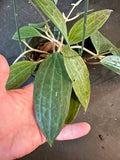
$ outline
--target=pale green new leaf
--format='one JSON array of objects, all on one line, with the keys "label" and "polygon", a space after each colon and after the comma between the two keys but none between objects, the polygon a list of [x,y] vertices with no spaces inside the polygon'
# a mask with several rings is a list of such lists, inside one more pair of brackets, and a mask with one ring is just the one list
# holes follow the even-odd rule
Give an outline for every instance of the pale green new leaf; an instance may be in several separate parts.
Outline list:
[{"label": "pale green new leaf", "polygon": [[78,112],[80,108],[80,103],[73,90],[72,92],[70,102],[69,110],[66,120],[65,119],[65,124],[69,124],[72,123],[72,122],[75,118],[76,117]]},{"label": "pale green new leaf", "polygon": [[82,105],[86,112],[90,98],[90,88],[89,73],[86,65],[81,57],[81,56],[77,55],[79,54],[73,50],[69,47],[67,46],[63,46],[63,51],[64,63],[69,76],[70,77],[72,81],[72,85],[76,95],[78,99]]},{"label": "pale green new leaf", "polygon": [[72,88],[72,83],[66,71],[63,60],[63,56],[59,53],[53,53],[53,54],[46,58],[40,65],[38,70],[36,74],[34,86],[34,101],[35,113],[37,120],[38,123],[42,132],[46,138],[49,144],[52,145],[54,140],[61,130],[65,122],[66,117],[68,113]]},{"label": "pale green new leaf", "polygon": [[[21,28],[20,28],[19,32],[20,30],[20,36],[21,40],[23,40],[27,38],[34,37],[40,37],[41,35],[41,34],[38,30],[33,27],[29,26],[25,26]],[[18,40],[18,33],[16,32],[12,38],[15,40]]]},{"label": "pale green new leaf", "polygon": [[[93,33],[90,38],[91,38],[91,40],[98,54],[103,52],[110,51],[112,51],[112,52],[110,52],[114,55],[120,56],[120,51],[118,51],[116,46],[114,45],[105,37],[98,31],[94,33]],[[112,50],[115,50],[113,51]]]},{"label": "pale green new leaf", "polygon": [[34,62],[26,61],[20,61],[22,62],[18,62],[10,66],[10,72],[9,77],[7,82],[6,87],[7,90],[14,89],[15,89],[21,86],[32,74],[36,67],[36,64]]},{"label": "pale green new leaf", "polygon": [[101,63],[102,64],[111,70],[120,75],[120,57],[118,56],[107,56],[100,61]]},{"label": "pale green new leaf", "polygon": [[41,9],[49,18],[56,26],[61,32],[64,36],[67,42],[68,42],[67,31],[66,25],[63,17],[61,13],[52,0],[34,0]]},{"label": "pale green new leaf", "polygon": [[[90,13],[92,14],[87,15],[86,32],[85,38],[88,38],[89,37],[96,31],[100,28],[102,27],[102,26],[106,21],[109,17],[111,13],[111,10],[105,9],[107,10],[101,10],[96,12]],[[69,33],[69,38],[68,36],[69,42],[70,44],[74,44],[79,42],[82,41],[83,29],[84,18],[82,18],[74,24]]]}]

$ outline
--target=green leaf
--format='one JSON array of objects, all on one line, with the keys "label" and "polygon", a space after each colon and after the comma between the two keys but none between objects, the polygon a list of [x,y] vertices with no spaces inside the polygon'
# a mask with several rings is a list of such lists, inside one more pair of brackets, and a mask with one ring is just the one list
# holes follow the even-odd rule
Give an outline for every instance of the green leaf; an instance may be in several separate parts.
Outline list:
[{"label": "green leaf", "polygon": [[10,66],[10,72],[9,77],[7,82],[6,87],[7,90],[14,89],[15,89],[22,85],[31,75],[35,69],[36,68],[36,64],[34,62],[26,61],[20,61],[22,62],[18,62]]},{"label": "green leaf", "polygon": [[[105,37],[98,31],[94,33],[91,35],[91,40],[98,54],[99,53],[106,52],[107,51],[111,51],[113,52],[110,52],[114,55],[116,55],[120,56],[120,51],[117,51],[117,50],[117,47],[114,45]],[[116,51],[114,51],[111,50],[116,50]]]},{"label": "green leaf", "polygon": [[[41,34],[38,30],[33,27],[29,26],[25,26],[21,28],[20,29],[20,36],[21,40],[23,40],[27,38],[34,37],[40,37],[41,35]],[[12,38],[15,40],[18,40],[18,36],[17,31]]]},{"label": "green leaf", "polygon": [[[85,38],[88,38],[90,36],[96,31],[100,28],[102,27],[102,26],[106,21],[109,17],[111,13],[111,10],[105,9],[107,10],[103,10],[91,13],[92,14],[87,15],[86,33]],[[82,18],[74,24],[69,33],[69,38],[68,36],[69,42],[70,44],[74,44],[79,42],[82,41],[83,29],[84,18]]]},{"label": "green leaf", "polygon": [[102,64],[111,70],[120,75],[120,57],[118,56],[108,56],[104,58],[100,61],[101,63]]},{"label": "green leaf", "polygon": [[63,51],[64,63],[69,76],[70,77],[72,81],[72,85],[76,95],[82,105],[86,112],[87,109],[90,97],[90,88],[89,73],[86,65],[81,57],[81,56],[78,55],[77,52],[76,52],[69,47],[64,45],[63,47]]},{"label": "green leaf", "polygon": [[41,31],[44,32],[49,31],[45,28],[35,28],[38,29],[41,33]]},{"label": "green leaf", "polygon": [[52,0],[34,0],[41,9],[50,19],[56,26],[61,32],[64,36],[67,42],[68,42],[67,31],[66,25],[63,17],[61,13]]},{"label": "green leaf", "polygon": [[32,24],[34,23],[31,24],[30,22],[29,26],[36,28],[40,28],[44,26],[46,23],[47,22],[49,22],[51,20],[48,20],[45,22],[36,23]]},{"label": "green leaf", "polygon": [[75,91],[72,91],[70,103],[69,110],[67,117],[65,121],[65,124],[68,124],[72,123],[72,122],[75,118],[80,108],[80,103],[74,92]]},{"label": "green leaf", "polygon": [[34,103],[36,118],[42,132],[46,138],[51,147],[52,145],[54,140],[61,130],[64,124],[69,108],[70,100],[72,88],[72,83],[65,69],[62,55],[58,53],[53,53],[53,54],[46,58],[41,64],[36,74],[34,86]]}]

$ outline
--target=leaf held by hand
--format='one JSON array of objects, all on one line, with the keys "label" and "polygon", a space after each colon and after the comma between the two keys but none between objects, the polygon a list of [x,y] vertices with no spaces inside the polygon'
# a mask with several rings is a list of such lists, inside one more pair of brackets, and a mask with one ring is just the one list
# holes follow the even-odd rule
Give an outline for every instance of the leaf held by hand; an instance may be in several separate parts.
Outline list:
[{"label": "leaf held by hand", "polygon": [[46,58],[41,64],[36,74],[34,86],[34,104],[37,121],[40,127],[50,146],[52,146],[54,140],[61,130],[64,124],[69,108],[70,100],[72,88],[72,83],[65,69],[65,68],[62,55],[59,53],[53,53],[53,54]]}]

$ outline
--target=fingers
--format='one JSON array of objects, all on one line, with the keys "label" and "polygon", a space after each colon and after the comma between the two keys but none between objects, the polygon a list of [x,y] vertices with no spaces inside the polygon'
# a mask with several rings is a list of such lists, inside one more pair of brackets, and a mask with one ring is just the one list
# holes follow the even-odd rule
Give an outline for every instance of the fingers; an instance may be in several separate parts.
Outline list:
[{"label": "fingers", "polygon": [[4,57],[0,54],[0,94],[4,89],[5,91],[5,87],[9,76],[9,67],[8,63]]},{"label": "fingers", "polygon": [[84,122],[80,123],[73,124],[67,125],[65,125],[60,133],[57,137],[56,140],[69,140],[79,138],[88,134],[91,128],[89,124]]}]

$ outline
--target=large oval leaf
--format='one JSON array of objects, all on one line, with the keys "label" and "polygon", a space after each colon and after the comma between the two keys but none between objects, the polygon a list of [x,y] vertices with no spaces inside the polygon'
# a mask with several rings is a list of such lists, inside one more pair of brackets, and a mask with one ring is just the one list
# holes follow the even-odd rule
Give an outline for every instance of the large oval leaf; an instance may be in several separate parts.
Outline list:
[{"label": "large oval leaf", "polygon": [[50,19],[56,26],[61,32],[64,36],[67,42],[68,42],[67,31],[66,25],[62,15],[59,10],[56,6],[52,0],[34,0],[37,4],[42,10]]},{"label": "large oval leaf", "polygon": [[[41,35],[41,34],[38,30],[31,26],[23,26],[25,27],[21,27],[20,30],[20,36],[21,40],[23,40],[27,38],[34,37],[40,37]],[[12,38],[15,40],[18,40],[18,33],[16,32]]]},{"label": "large oval leaf", "polygon": [[108,56],[106,57],[101,60],[101,64],[102,64],[116,73],[120,75],[120,57],[118,56]]},{"label": "large oval leaf", "polygon": [[70,101],[72,87],[72,83],[65,69],[62,55],[58,53],[54,53],[45,59],[41,64],[36,74],[34,86],[34,102],[35,112],[38,124],[39,124],[40,128],[45,136],[47,140],[50,145],[51,146],[57,135],[58,135],[62,128],[64,124],[66,117],[68,113]]},{"label": "large oval leaf", "polygon": [[14,89],[15,89],[22,85],[31,75],[35,69],[36,67],[36,63],[28,61],[20,61],[22,62],[18,62],[10,66],[10,72],[9,77],[7,82],[6,87],[7,90]]},{"label": "large oval leaf", "polygon": [[[112,51],[112,52],[110,52],[114,55],[120,56],[120,51],[118,51],[116,46],[114,45],[105,37],[98,31],[94,33],[93,33],[90,38],[91,38],[91,40],[98,54],[103,52],[110,51]],[[115,50],[113,51],[112,50]]]},{"label": "large oval leaf", "polygon": [[72,122],[75,118],[76,117],[78,112],[80,108],[80,103],[74,92],[75,91],[72,91],[70,103],[69,110],[66,120],[65,119],[65,124],[69,124],[72,123]]},{"label": "large oval leaf", "polygon": [[86,65],[81,57],[81,56],[78,55],[77,52],[76,52],[69,47],[64,45],[63,47],[63,51],[64,63],[69,76],[70,77],[72,81],[72,85],[76,95],[82,105],[86,112],[87,109],[90,97],[90,88],[89,73]]},{"label": "large oval leaf", "polygon": [[[87,16],[86,31],[85,39],[86,38],[88,38],[90,36],[102,26],[106,21],[109,17],[111,13],[111,10],[105,9],[107,10],[103,10],[95,12],[92,13]],[[79,42],[82,41],[83,32],[83,28],[84,18],[82,18],[74,24],[69,33],[69,38],[68,36],[69,42],[70,44],[74,44]]]}]

